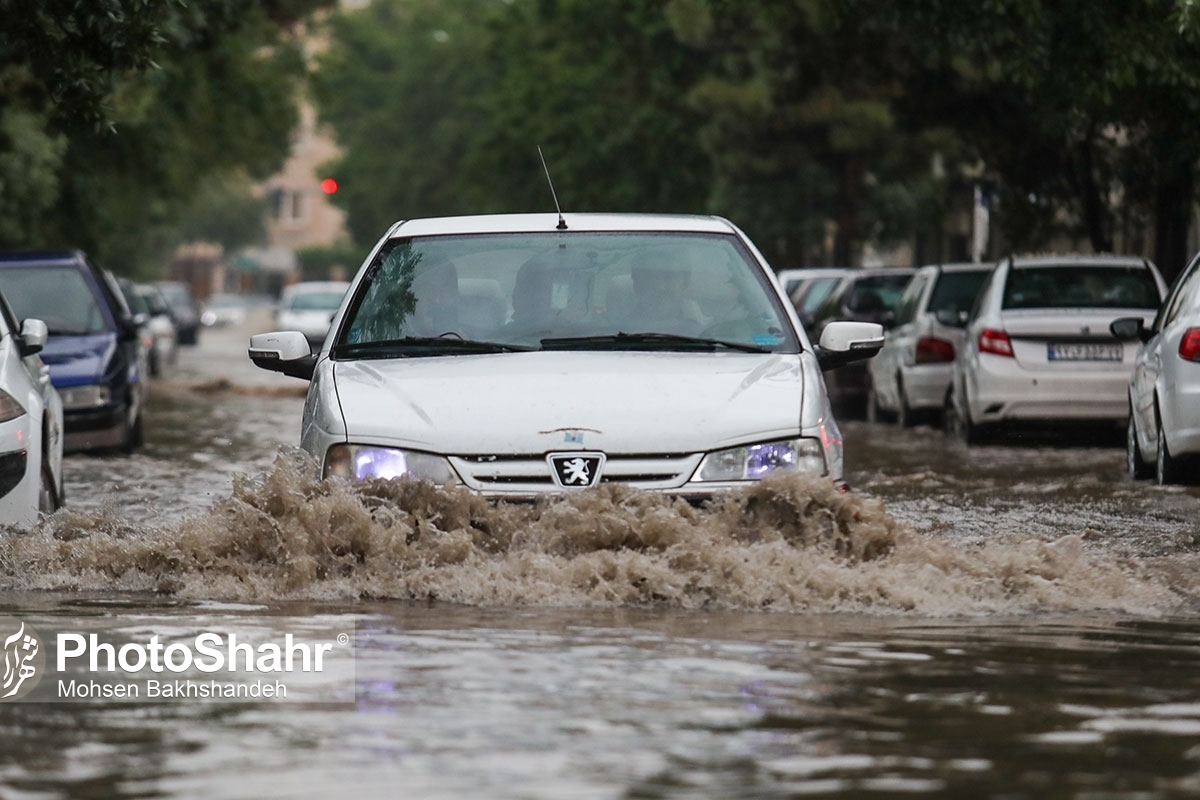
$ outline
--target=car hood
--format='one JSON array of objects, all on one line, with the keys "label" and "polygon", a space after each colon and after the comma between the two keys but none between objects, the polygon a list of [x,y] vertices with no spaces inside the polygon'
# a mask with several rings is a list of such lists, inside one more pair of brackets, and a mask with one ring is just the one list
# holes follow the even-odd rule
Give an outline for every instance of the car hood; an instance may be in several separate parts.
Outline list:
[{"label": "car hood", "polygon": [[528,454],[560,449],[587,449],[631,453],[695,452],[752,441],[796,436],[800,430],[803,372],[799,355],[557,352],[528,353],[338,362],[334,366],[335,383],[350,441],[400,445],[454,454]]},{"label": "car hood", "polygon": [[39,356],[49,368],[53,385],[57,388],[64,388],[95,383],[102,377],[116,346],[116,333],[105,332],[95,334],[72,336],[50,336]]}]

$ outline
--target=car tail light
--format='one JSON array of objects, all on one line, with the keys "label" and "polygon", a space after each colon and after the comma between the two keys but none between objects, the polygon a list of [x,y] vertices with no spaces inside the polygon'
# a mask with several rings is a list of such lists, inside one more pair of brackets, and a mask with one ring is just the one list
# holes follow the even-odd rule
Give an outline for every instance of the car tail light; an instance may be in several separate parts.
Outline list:
[{"label": "car tail light", "polygon": [[1179,347],[1179,354],[1181,358],[1195,362],[1200,362],[1200,328],[1194,327],[1185,331],[1181,339]]},{"label": "car tail light", "polygon": [[1001,330],[985,329],[979,334],[978,345],[980,352],[991,353],[1002,356],[1013,357],[1014,353],[1010,339],[1007,333]]},{"label": "car tail light", "polygon": [[920,337],[917,341],[915,347],[914,362],[920,364],[953,362],[955,356],[955,350],[952,343],[935,337]]}]

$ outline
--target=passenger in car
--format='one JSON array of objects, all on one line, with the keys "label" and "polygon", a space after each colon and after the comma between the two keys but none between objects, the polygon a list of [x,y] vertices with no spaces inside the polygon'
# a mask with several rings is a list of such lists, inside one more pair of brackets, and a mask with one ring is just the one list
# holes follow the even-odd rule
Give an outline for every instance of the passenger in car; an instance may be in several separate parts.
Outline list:
[{"label": "passenger in car", "polygon": [[624,316],[623,324],[634,327],[626,332],[660,332],[684,335],[698,335],[706,325],[706,319],[695,300],[689,296],[690,265],[685,253],[672,251],[640,252],[634,259],[630,269],[633,292],[633,303]]}]

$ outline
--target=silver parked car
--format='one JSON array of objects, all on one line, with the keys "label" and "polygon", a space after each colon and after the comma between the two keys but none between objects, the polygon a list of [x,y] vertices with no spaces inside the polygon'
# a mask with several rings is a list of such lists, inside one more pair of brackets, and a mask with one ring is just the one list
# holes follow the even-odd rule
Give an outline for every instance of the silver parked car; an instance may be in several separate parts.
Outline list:
[{"label": "silver parked car", "polygon": [[993,264],[953,263],[924,266],[915,273],[896,305],[889,323],[883,348],[868,364],[869,379],[866,410],[868,420],[874,421],[883,416],[891,416],[902,426],[909,426],[921,418],[941,418],[951,383],[953,361],[964,339],[963,323]]},{"label": "silver parked car", "polygon": [[842,482],[842,438],[825,393],[821,370],[871,357],[883,343],[882,327],[867,323],[830,323],[818,347],[811,344],[762,256],[741,230],[723,218],[698,216],[622,214],[516,214],[409,220],[394,224],[376,245],[334,317],[332,331],[318,353],[311,354],[304,332],[285,331],[252,336],[249,355],[258,366],[311,380],[301,431],[301,446],[317,460],[324,475],[356,479],[410,476],[498,497],[530,497],[613,482],[698,499],[781,472],[806,472]]},{"label": "silver parked car", "polygon": [[1133,338],[1141,341],[1128,387],[1129,411],[1127,442],[1127,462],[1129,473],[1137,479],[1154,475],[1159,485],[1197,479],[1200,475],[1200,374],[1200,255],[1196,255],[1181,275],[1148,328],[1141,316],[1119,319],[1110,326],[1113,334],[1123,339]]},{"label": "silver parked car", "polygon": [[955,362],[947,425],[969,443],[981,442],[1001,423],[1050,421],[1125,422],[1128,412],[1128,384],[1137,350],[1136,342],[1122,341],[1110,333],[1110,325],[1116,318],[1135,315],[1150,323],[1166,291],[1158,269],[1146,259],[1111,255],[1049,255],[1003,259],[989,275],[966,324],[966,336]]},{"label": "silver parked car", "polygon": [[54,512],[64,502],[63,461],[64,429],[61,398],[51,382],[49,371],[39,356],[48,339],[48,328],[42,320],[28,318],[19,323],[5,299],[0,296],[0,526],[30,527],[38,521],[39,515]]},{"label": "silver parked car", "polygon": [[332,320],[350,284],[343,281],[306,281],[286,287],[282,292],[275,316],[276,325],[281,329],[302,331],[312,346],[319,346],[326,337]]}]

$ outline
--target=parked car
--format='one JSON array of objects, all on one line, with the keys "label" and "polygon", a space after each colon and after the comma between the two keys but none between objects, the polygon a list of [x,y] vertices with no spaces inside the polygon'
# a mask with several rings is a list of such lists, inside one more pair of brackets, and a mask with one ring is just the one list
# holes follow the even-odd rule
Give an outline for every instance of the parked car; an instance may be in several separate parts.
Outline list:
[{"label": "parked car", "polygon": [[332,320],[350,284],[342,281],[307,281],[285,287],[277,307],[275,320],[277,328],[302,331],[314,347],[320,345],[326,337]]},{"label": "parked car", "polygon": [[[830,292],[818,308],[808,329],[810,336],[819,340],[826,326],[835,321],[860,321],[885,325],[891,323],[894,308],[916,269],[907,267],[887,267],[862,269],[849,271]],[[866,363],[861,361],[826,375],[826,387],[835,409],[844,414],[862,416],[865,411],[868,392],[868,377]]]},{"label": "parked car", "polygon": [[141,394],[144,402],[149,394],[148,380],[152,373],[151,363],[154,350],[154,342],[153,333],[150,328],[150,315],[144,299],[137,292],[132,281],[127,278],[118,277],[107,271],[104,273],[124,306],[122,312],[131,318],[138,331],[138,376]]},{"label": "parked car", "polygon": [[144,377],[139,369],[139,332],[124,304],[100,270],[80,251],[14,252],[0,254],[0,290],[8,299],[18,318],[41,318],[48,327],[48,338],[40,356],[49,367],[51,380],[61,396],[64,411],[65,451],[120,449],[129,453],[141,446],[144,399]]},{"label": "parked car", "polygon": [[177,281],[159,281],[154,284],[159,290],[166,301],[176,330],[178,345],[195,345],[198,340],[198,333],[201,326],[200,317],[200,310],[189,286],[185,283]]},{"label": "parked car", "polygon": [[150,374],[156,377],[163,375],[167,367],[176,363],[178,348],[177,332],[168,304],[158,288],[152,284],[140,284],[135,286],[136,291],[143,299],[149,314],[148,327],[153,338],[153,343],[150,354]]},{"label": "parked car", "polygon": [[208,327],[221,327],[231,325],[240,325],[245,321],[248,309],[247,299],[240,294],[221,293],[210,296],[204,303],[200,319],[203,326]]},{"label": "parked car", "polygon": [[1118,319],[1109,328],[1117,338],[1140,341],[1128,387],[1127,468],[1133,478],[1154,477],[1159,485],[1200,479],[1200,318],[1200,257],[1199,253],[1179,276],[1149,328],[1141,316]]},{"label": "parked car", "polygon": [[26,528],[36,523],[40,514],[51,513],[59,508],[65,499],[63,476],[63,412],[61,400],[39,355],[48,340],[47,325],[41,320],[27,317],[20,323],[5,299],[0,296],[0,526]]},{"label": "parked car", "polygon": [[949,427],[970,444],[984,440],[1002,423],[1073,421],[1126,423],[1128,412],[1128,386],[1138,342],[1118,340],[1110,331],[1111,322],[1120,317],[1137,316],[1150,324],[1166,291],[1158,268],[1143,258],[1101,255],[1048,255],[1001,260],[990,274],[965,325],[965,336],[953,369],[953,385],[947,409]]},{"label": "parked car", "polygon": [[323,475],[356,479],[407,476],[466,487],[487,496],[528,497],[615,482],[699,500],[778,472],[806,472],[842,482],[842,439],[823,389],[821,371],[870,357],[883,343],[880,325],[838,322],[827,326],[819,347],[812,346],[757,249],[733,223],[717,217],[625,214],[503,214],[403,221],[390,227],[355,278],[320,352],[311,353],[305,332],[283,331],[252,336],[249,355],[258,366],[312,381],[302,423],[301,446],[317,460]]},{"label": "parked car", "polygon": [[922,266],[914,275],[896,304],[881,351],[868,364],[867,418],[872,421],[888,415],[903,427],[922,419],[940,419],[951,383],[953,361],[962,344],[964,333],[962,326],[993,264],[954,263]]},{"label": "parked car", "polygon": [[812,325],[816,311],[850,269],[834,267],[822,267],[794,271],[801,274],[789,281],[787,293],[801,322],[807,329]]}]

